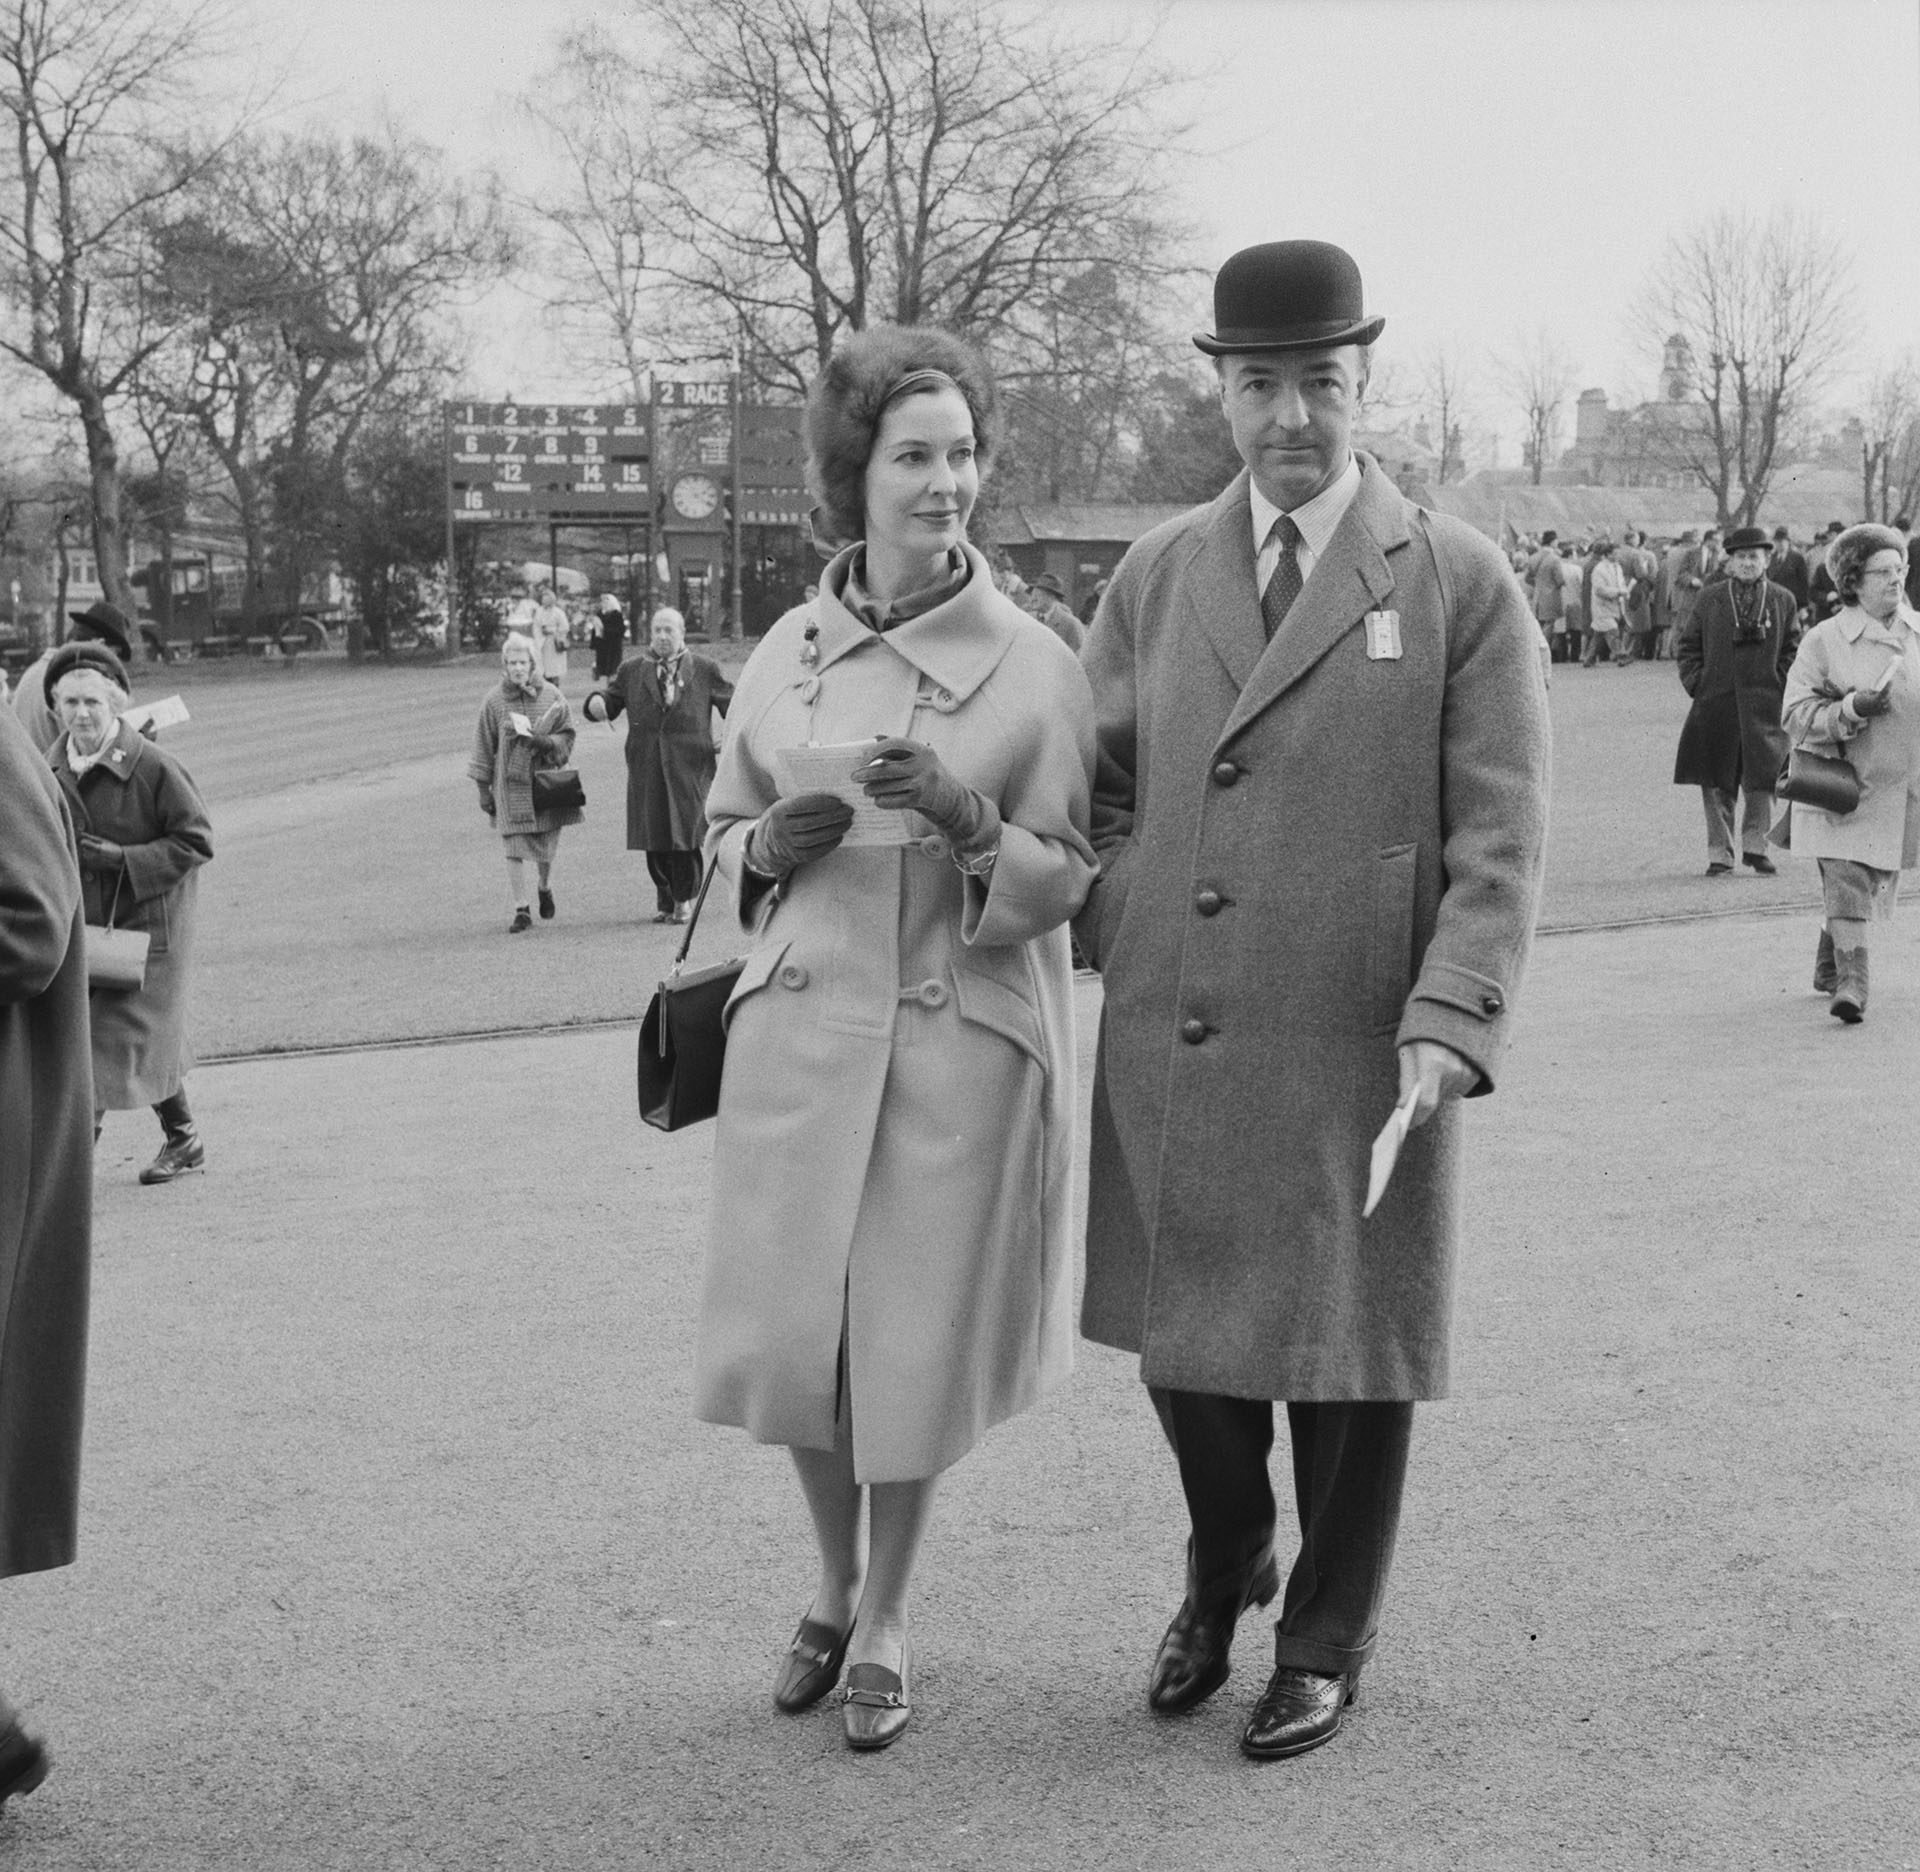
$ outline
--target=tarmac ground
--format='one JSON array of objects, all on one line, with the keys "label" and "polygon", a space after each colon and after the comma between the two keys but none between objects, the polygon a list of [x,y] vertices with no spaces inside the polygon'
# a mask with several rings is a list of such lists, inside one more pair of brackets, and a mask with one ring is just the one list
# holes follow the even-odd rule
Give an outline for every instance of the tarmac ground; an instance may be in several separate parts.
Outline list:
[{"label": "tarmac ground", "polygon": [[[1920,922],[1911,903],[1876,941],[1870,1019],[1843,1030],[1810,991],[1809,866],[1705,890],[1696,809],[1627,760],[1675,725],[1655,671],[1556,672],[1556,877],[1499,1094],[1473,1106],[1453,1399],[1423,1410],[1383,1641],[1342,1737],[1295,1763],[1250,1765],[1233,1744],[1268,1667],[1263,1624],[1244,1622],[1229,1686],[1188,1718],[1156,1721],[1143,1701],[1148,1660],[1181,1589],[1178,1485],[1129,1360],[1094,1346],[1045,1405],[995,1432],[946,1479],[922,1569],[913,1728],[881,1757],[849,1755],[833,1707],[786,1719],[769,1702],[774,1667],[811,1590],[810,1543],[786,1458],[690,1419],[686,1389],[710,1166],[710,1127],[663,1137],[632,1113],[633,1019],[668,950],[617,831],[618,743],[583,736],[591,820],[563,843],[560,921],[509,942],[482,822],[458,773],[485,670],[336,673],[319,668],[198,689],[178,746],[208,788],[220,850],[202,891],[205,1062],[191,1079],[209,1170],[159,1191],[134,1182],[158,1135],[147,1113],[110,1115],[99,1158],[90,1415],[79,1563],[7,1584],[0,1677],[56,1755],[49,1783],[0,1815],[0,1865],[58,1872],[208,1868],[1178,1868],[1303,1863],[1348,1868],[1894,1868],[1920,1865],[1920,1520],[1914,1488],[1920,1307]],[[1078,991],[1086,1060],[1099,1000]],[[433,1045],[436,1033],[533,1030]]]}]

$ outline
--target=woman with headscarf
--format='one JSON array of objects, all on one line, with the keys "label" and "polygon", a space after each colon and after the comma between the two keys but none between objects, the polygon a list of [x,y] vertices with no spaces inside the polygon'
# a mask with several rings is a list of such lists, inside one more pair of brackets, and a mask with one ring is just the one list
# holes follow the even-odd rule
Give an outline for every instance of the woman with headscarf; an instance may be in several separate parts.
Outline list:
[{"label": "woman with headscarf", "polygon": [[117,718],[131,700],[124,668],[114,654],[95,643],[71,643],[56,653],[47,666],[45,688],[63,731],[47,755],[76,823],[88,924],[147,932],[150,939],[143,981],[134,989],[95,987],[89,996],[96,1127],[106,1111],[152,1107],[163,1128],[163,1148],[139,1174],[142,1184],[161,1184],[204,1166],[206,1153],[188,1102],[185,1080],[192,1061],[185,1016],[196,929],[197,870],[213,856],[209,816],[184,765]]},{"label": "woman with headscarf", "polygon": [[512,914],[507,933],[522,933],[532,926],[533,899],[527,888],[526,866],[535,865],[539,916],[545,921],[554,917],[557,907],[549,884],[561,829],[583,819],[578,806],[543,807],[535,803],[533,772],[566,765],[576,739],[567,703],[559,688],[541,676],[535,642],[519,632],[510,632],[502,642],[502,680],[485,698],[477,721],[474,751],[467,771],[478,787],[481,807],[502,837]]},{"label": "woman with headscarf", "polygon": [[[880,327],[845,338],[812,387],[806,420],[811,474],[827,532],[847,543],[825,570],[817,599],[777,621],[742,672],[712,793],[708,849],[755,940],[734,992],[714,1158],[713,1212],[694,1381],[697,1414],[790,1449],[819,1548],[819,1585],[776,1679],[775,1704],[796,1712],[825,1698],[849,1664],[844,1735],[854,1749],[886,1747],[910,1720],[909,1586],[939,1477],[992,1425],[1030,1406],[1070,1367],[1074,1041],[1067,925],[1096,875],[1088,830],[1094,731],[1090,690],[1074,653],[1003,594],[965,532],[993,435],[993,388],[977,353],[938,330]],[[791,751],[847,746],[837,791],[782,786]]]},{"label": "woman with headscarf", "polygon": [[734,691],[716,662],[687,648],[682,613],[663,606],[651,616],[649,649],[625,660],[609,680],[594,689],[583,702],[583,714],[590,720],[610,722],[624,711],[629,722],[625,749],[629,780],[626,805],[627,849],[644,853],[656,895],[655,923],[684,923],[702,878],[700,851],[706,830],[704,802],[716,769],[712,718],[726,713]]},{"label": "woman with headscarf", "polygon": [[1789,826],[1792,855],[1818,859],[1826,916],[1817,946],[1814,987],[1831,996],[1830,1013],[1846,1025],[1863,1020],[1868,1000],[1868,935],[1871,924],[1892,917],[1901,870],[1920,861],[1920,623],[1902,604],[1906,556],[1901,536],[1890,527],[1868,524],[1845,530],[1830,544],[1827,561],[1839,610],[1806,632],[1787,678],[1782,717],[1794,747],[1847,761],[1859,776],[1859,805],[1843,815],[1795,802]]}]

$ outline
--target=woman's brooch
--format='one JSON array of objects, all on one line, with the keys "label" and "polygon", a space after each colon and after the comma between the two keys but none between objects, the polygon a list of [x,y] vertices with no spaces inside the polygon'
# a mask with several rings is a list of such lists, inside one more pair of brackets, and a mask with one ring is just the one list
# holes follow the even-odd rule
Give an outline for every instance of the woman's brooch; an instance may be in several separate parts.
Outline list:
[{"label": "woman's brooch", "polygon": [[817,623],[809,623],[803,630],[803,646],[800,653],[800,660],[803,665],[811,667],[819,661],[818,643],[819,627]]}]

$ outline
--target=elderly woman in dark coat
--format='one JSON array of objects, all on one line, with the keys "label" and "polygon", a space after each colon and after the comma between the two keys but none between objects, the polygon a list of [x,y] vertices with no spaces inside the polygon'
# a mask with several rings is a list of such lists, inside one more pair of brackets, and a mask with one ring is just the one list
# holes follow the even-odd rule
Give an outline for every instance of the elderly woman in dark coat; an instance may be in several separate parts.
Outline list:
[{"label": "elderly woman in dark coat", "polygon": [[[0,1578],[60,1567],[74,1558],[82,1425],[91,1223],[93,1119],[81,881],[67,803],[44,758],[11,710],[0,708],[0,1256]],[[45,1751],[0,1697],[0,1802],[37,1786],[48,1770]]]},{"label": "elderly woman in dark coat", "polygon": [[163,1149],[140,1174],[142,1184],[161,1184],[205,1165],[205,1151],[188,1103],[185,1081],[191,1062],[186,1013],[196,927],[197,870],[213,856],[210,820],[185,766],[116,717],[130,698],[119,660],[96,645],[75,643],[58,652],[47,668],[47,690],[64,730],[47,755],[77,825],[88,923],[146,931],[150,941],[143,983],[133,990],[97,988],[90,995],[94,1112],[152,1106],[164,1129]]},{"label": "elderly woman in dark coat", "polygon": [[510,631],[502,645],[502,680],[484,701],[476,725],[475,746],[467,771],[478,787],[481,807],[502,838],[512,913],[507,933],[521,933],[532,927],[532,903],[526,882],[526,864],[535,865],[539,916],[548,921],[557,913],[550,879],[561,829],[584,818],[578,806],[537,806],[534,797],[534,771],[565,766],[576,740],[568,705],[559,688],[540,673],[538,648],[528,636]]},{"label": "elderly woman in dark coat", "polygon": [[589,720],[606,721],[627,713],[627,848],[644,852],[656,895],[655,922],[684,922],[701,880],[700,850],[705,834],[704,801],[716,769],[712,716],[725,715],[734,691],[717,664],[686,647],[682,614],[664,606],[651,616],[649,649],[625,660],[614,674],[585,698],[582,711]]},{"label": "elderly woman in dark coat", "polygon": [[1740,819],[1741,860],[1756,871],[1770,875],[1776,868],[1766,852],[1774,788],[1788,750],[1781,715],[1786,675],[1794,655],[1796,607],[1789,592],[1767,579],[1768,541],[1762,528],[1737,528],[1727,536],[1726,578],[1704,588],[1678,634],[1675,651],[1679,679],[1693,701],[1677,750],[1673,783],[1701,788],[1709,846],[1707,876],[1724,876],[1733,869],[1736,794],[1746,796]]}]

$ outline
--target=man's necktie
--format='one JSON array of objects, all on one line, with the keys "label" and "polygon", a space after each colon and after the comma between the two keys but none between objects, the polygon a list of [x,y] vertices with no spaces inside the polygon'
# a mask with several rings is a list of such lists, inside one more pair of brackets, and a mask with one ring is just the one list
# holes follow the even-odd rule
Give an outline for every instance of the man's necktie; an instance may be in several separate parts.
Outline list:
[{"label": "man's necktie", "polygon": [[1278,541],[1279,555],[1262,597],[1262,614],[1268,641],[1273,639],[1302,588],[1303,582],[1295,549],[1302,536],[1291,516],[1281,515],[1276,520],[1268,536]]}]

